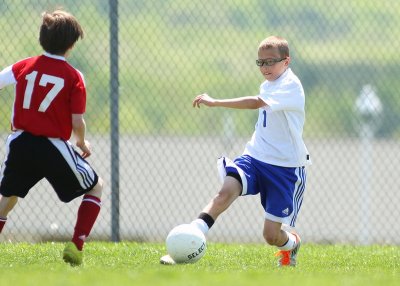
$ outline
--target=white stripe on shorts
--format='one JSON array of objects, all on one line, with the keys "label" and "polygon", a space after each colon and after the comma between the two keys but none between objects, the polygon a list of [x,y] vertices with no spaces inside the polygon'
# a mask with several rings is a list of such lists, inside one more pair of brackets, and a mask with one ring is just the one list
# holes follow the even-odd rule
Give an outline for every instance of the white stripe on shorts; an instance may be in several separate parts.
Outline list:
[{"label": "white stripe on shorts", "polygon": [[293,196],[293,211],[290,222],[290,226],[294,227],[295,226],[295,222],[297,218],[298,213],[302,204],[305,187],[306,181],[306,172],[304,167],[299,167],[297,168],[296,169],[296,174],[298,178],[298,181],[296,182],[295,189]]},{"label": "white stripe on shorts", "polygon": [[95,175],[90,165],[81,157],[76,154],[70,142],[59,139],[52,138],[48,138],[53,145],[57,148],[68,164],[74,173],[82,188],[86,189],[92,185],[95,179]]},{"label": "white stripe on shorts", "polygon": [[279,222],[285,225],[287,225],[291,227],[295,227],[295,224],[297,217],[299,211],[303,200],[303,196],[305,188],[306,180],[306,172],[304,167],[297,167],[295,171],[296,177],[297,175],[297,180],[294,187],[293,194],[293,210],[291,214],[289,216],[285,217],[280,217],[267,213],[265,213],[265,218],[272,221]]}]

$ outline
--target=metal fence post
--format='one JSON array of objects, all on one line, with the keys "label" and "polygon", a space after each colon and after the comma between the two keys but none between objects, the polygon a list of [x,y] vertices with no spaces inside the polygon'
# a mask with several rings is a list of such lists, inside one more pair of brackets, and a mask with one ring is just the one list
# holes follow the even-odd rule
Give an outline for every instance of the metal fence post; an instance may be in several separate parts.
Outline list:
[{"label": "metal fence post", "polygon": [[118,46],[118,0],[109,0],[109,4],[110,12],[109,10],[110,24],[110,110],[111,132],[111,212],[111,237],[112,241],[116,242],[120,241],[120,230],[119,219],[120,215],[119,202],[119,87]]}]

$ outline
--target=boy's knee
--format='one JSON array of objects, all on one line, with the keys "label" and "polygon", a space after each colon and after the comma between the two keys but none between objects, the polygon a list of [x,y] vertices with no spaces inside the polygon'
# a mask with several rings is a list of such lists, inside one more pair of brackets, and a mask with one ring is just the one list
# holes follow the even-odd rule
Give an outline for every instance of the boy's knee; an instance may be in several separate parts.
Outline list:
[{"label": "boy's knee", "polygon": [[272,223],[267,223],[264,225],[263,236],[265,240],[269,245],[280,246],[282,238],[281,235],[281,231],[280,224]]},{"label": "boy's knee", "polygon": [[92,195],[97,197],[100,198],[101,198],[102,194],[102,190],[103,190],[104,183],[103,179],[99,177],[98,179],[98,183],[93,187],[93,189],[86,193],[89,195]]},{"label": "boy's knee", "polygon": [[18,199],[18,197],[14,196],[9,197],[5,197],[0,195],[0,217],[4,217],[3,218],[7,217],[8,213],[12,210],[17,203]]},{"label": "boy's knee", "polygon": [[226,189],[222,189],[214,198],[214,203],[221,205],[223,205],[227,204],[231,202],[235,196],[234,192],[231,191]]},{"label": "boy's knee", "polygon": [[270,245],[278,245],[279,243],[279,234],[277,233],[272,232],[268,232],[264,230],[263,235],[266,242]]},{"label": "boy's knee", "polygon": [[100,176],[98,179],[98,182],[96,186],[98,186],[99,189],[102,190],[104,185],[104,181]]}]

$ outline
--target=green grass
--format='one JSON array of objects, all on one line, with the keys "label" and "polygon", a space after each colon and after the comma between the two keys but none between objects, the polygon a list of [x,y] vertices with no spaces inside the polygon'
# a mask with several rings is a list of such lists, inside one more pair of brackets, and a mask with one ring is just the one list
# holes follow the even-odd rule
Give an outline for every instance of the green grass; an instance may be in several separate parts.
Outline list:
[{"label": "green grass", "polygon": [[61,256],[64,244],[58,243],[42,243],[38,244],[18,243],[0,243],[0,285],[146,285],[280,285],[397,285],[400,278],[400,247],[388,246],[364,246],[303,244],[296,268],[277,268],[274,254],[275,248],[259,244],[223,244],[209,243],[206,255],[196,264],[169,266],[159,265],[159,257],[165,253],[165,246],[161,244],[125,242],[115,244],[104,242],[88,242],[85,248],[84,266],[78,267],[71,267],[62,261]]}]

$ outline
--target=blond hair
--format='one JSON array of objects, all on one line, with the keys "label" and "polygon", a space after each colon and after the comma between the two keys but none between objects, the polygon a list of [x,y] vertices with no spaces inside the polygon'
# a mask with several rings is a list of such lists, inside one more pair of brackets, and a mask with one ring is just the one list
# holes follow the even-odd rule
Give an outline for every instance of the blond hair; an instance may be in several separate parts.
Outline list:
[{"label": "blond hair", "polygon": [[277,48],[281,57],[284,58],[289,57],[289,48],[287,40],[281,37],[277,36],[270,36],[266,38],[260,43],[258,50],[265,49]]}]

